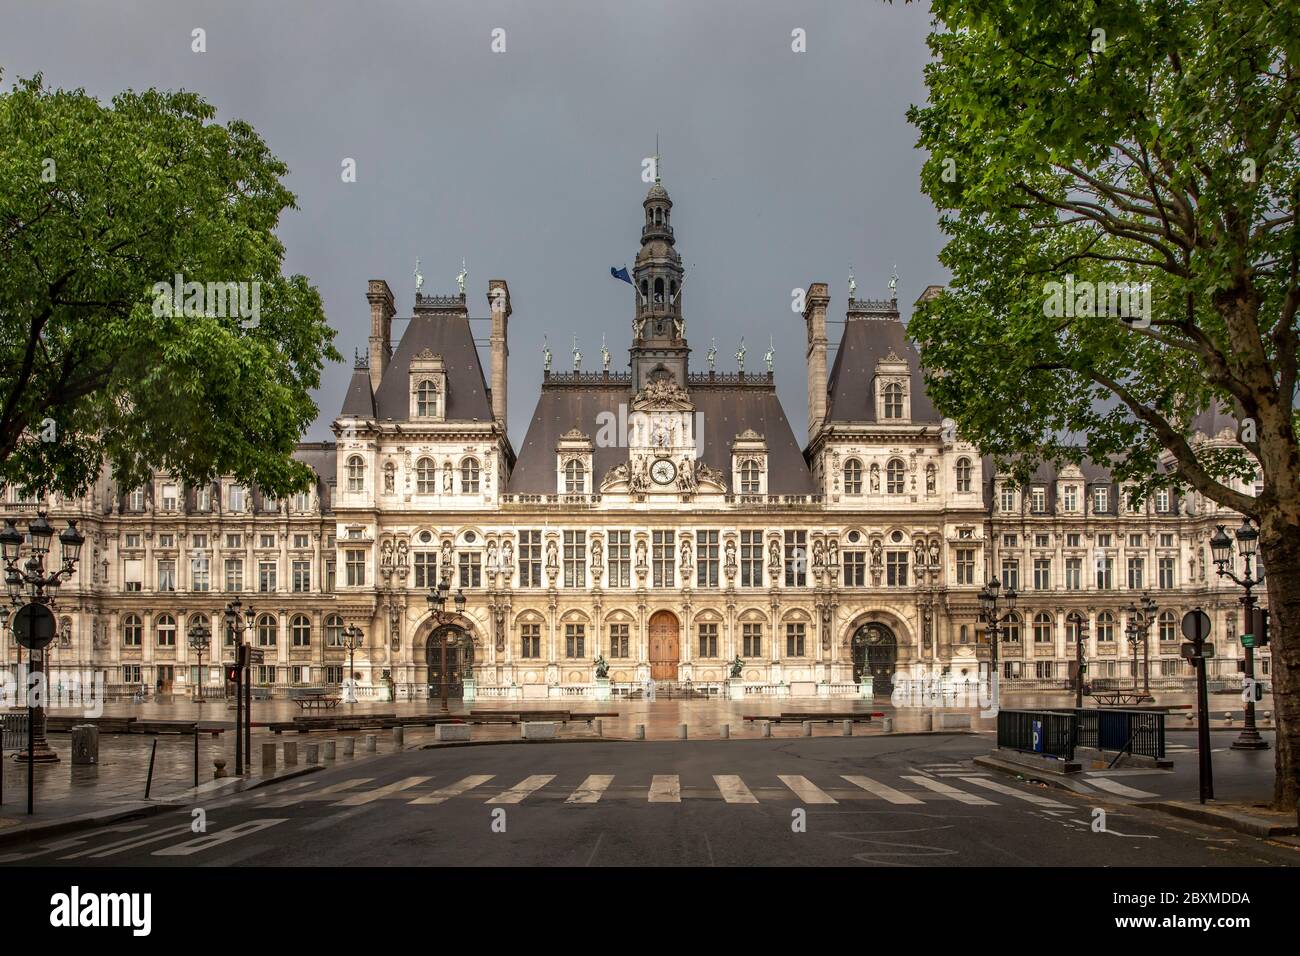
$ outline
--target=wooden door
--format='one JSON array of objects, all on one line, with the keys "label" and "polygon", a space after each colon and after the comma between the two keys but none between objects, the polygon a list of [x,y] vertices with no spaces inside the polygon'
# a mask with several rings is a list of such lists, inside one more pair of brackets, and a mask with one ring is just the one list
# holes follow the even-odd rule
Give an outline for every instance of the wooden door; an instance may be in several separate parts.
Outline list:
[{"label": "wooden door", "polygon": [[678,676],[680,629],[677,618],[670,612],[660,611],[652,616],[649,623],[649,657],[652,679],[659,680],[676,681]]}]

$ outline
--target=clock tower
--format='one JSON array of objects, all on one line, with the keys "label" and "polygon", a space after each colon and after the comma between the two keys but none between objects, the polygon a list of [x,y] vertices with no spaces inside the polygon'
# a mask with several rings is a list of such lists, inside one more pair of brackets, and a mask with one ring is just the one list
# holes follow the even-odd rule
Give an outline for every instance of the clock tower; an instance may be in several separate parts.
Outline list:
[{"label": "clock tower", "polygon": [[641,245],[634,265],[635,307],[631,353],[632,388],[639,393],[654,379],[669,378],[684,389],[687,381],[689,348],[686,341],[682,304],[684,273],[680,256],[675,248],[671,217],[673,204],[657,175],[644,200],[645,220],[642,230]]}]

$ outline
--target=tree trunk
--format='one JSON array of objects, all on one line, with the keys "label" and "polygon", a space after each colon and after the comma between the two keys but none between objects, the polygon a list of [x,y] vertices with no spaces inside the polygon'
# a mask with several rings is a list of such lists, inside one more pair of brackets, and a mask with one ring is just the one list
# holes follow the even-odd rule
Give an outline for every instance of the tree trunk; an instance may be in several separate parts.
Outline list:
[{"label": "tree trunk", "polygon": [[1276,735],[1274,808],[1285,811],[1295,811],[1300,797],[1300,525],[1282,508],[1265,510],[1261,528],[1260,551],[1264,559],[1270,616],[1271,678],[1277,730]]}]

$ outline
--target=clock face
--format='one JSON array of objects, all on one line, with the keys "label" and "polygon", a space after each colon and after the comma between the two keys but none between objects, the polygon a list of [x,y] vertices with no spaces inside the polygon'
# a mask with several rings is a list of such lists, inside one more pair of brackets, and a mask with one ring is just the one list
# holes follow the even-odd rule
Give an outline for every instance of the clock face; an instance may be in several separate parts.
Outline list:
[{"label": "clock face", "polygon": [[672,482],[676,476],[676,468],[672,461],[665,459],[657,459],[651,467],[650,472],[652,479],[659,484],[667,484]]}]

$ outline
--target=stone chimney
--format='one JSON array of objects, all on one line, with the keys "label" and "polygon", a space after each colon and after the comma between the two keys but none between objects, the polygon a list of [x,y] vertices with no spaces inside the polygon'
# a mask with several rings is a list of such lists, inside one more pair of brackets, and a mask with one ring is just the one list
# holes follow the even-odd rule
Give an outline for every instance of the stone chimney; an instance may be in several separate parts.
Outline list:
[{"label": "stone chimney", "polygon": [[488,297],[491,320],[490,351],[491,355],[491,401],[493,418],[504,432],[507,425],[508,320],[511,314],[511,306],[508,286],[505,279],[490,279]]},{"label": "stone chimney", "polygon": [[370,305],[371,321],[368,352],[370,381],[372,393],[377,391],[390,361],[392,352],[391,341],[391,324],[395,311],[393,295],[385,279],[371,279],[368,283],[367,299]]},{"label": "stone chimney", "polygon": [[811,446],[826,419],[827,391],[827,352],[826,311],[829,304],[828,284],[815,282],[809,285],[805,298],[804,320],[807,326],[807,336],[808,442]]}]

